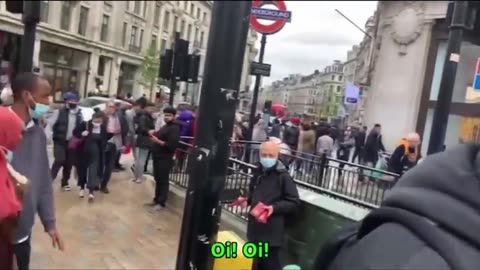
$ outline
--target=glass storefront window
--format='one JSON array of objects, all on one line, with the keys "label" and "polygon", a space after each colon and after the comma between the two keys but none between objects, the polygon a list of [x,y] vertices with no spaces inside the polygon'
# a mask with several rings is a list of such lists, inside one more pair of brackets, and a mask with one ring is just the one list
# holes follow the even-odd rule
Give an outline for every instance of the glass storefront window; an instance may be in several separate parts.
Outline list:
[{"label": "glass storefront window", "polygon": [[61,102],[64,91],[77,91],[81,94],[86,92],[85,91],[89,58],[89,53],[62,46],[61,46],[46,42],[41,42],[40,59],[44,66],[44,73],[51,84],[54,92],[54,102]]},{"label": "glass storefront window", "polygon": [[[465,118],[465,117],[457,115],[450,114],[449,116],[448,123],[445,140],[445,144],[447,148],[448,148],[457,144],[461,141],[462,135],[466,131],[462,128],[462,124]],[[425,155],[428,149],[428,143],[430,138],[433,116],[434,109],[428,109],[427,116],[425,125],[425,129],[422,140],[422,154]]]}]

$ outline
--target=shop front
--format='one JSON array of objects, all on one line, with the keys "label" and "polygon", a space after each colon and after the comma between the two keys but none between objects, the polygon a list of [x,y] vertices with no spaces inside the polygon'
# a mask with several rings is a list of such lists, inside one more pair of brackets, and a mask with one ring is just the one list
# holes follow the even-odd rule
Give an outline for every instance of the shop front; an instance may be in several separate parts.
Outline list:
[{"label": "shop front", "polygon": [[4,85],[12,81],[18,71],[20,59],[20,55],[21,41],[22,37],[19,35],[3,31],[0,31],[0,89],[3,89]]},{"label": "shop front", "polygon": [[77,91],[81,96],[86,96],[88,81],[88,68],[90,64],[90,53],[43,41],[41,42],[40,57],[40,61],[42,68],[43,75],[47,78],[52,86],[54,102],[62,102],[63,93],[67,91]]},{"label": "shop front", "polygon": [[[473,90],[473,83],[477,60],[480,58],[480,43],[477,37],[470,37],[467,35],[461,45],[460,56],[457,66],[451,106],[445,140],[445,146],[448,148],[459,143],[476,142],[480,142],[480,90]],[[443,68],[447,52],[448,30],[443,20],[437,24],[432,36],[432,43],[430,48],[429,63],[429,67],[426,72],[424,86],[417,125],[417,129],[423,136],[422,152],[426,154],[431,131],[433,117],[441,81]]]},{"label": "shop front", "polygon": [[139,96],[137,95],[139,94],[135,92],[139,90],[135,88],[135,79],[138,68],[138,66],[131,64],[123,62],[122,62],[120,66],[120,70],[118,82],[117,95],[123,97],[127,96],[127,94],[131,94],[135,97]]}]

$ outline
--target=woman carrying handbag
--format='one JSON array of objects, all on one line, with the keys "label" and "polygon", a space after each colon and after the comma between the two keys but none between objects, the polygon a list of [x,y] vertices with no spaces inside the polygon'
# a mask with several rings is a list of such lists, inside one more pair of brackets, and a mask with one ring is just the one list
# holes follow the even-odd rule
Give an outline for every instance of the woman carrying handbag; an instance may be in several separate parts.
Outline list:
[{"label": "woman carrying handbag", "polygon": [[79,172],[78,185],[80,188],[80,198],[85,197],[85,188],[87,188],[89,192],[88,198],[91,203],[94,199],[94,193],[98,188],[100,184],[100,180],[103,175],[103,163],[107,141],[114,135],[107,132],[106,126],[104,122],[106,116],[101,112],[96,112],[90,121],[84,122],[75,128],[73,132],[76,142],[70,146],[76,148],[78,157],[77,167]]}]

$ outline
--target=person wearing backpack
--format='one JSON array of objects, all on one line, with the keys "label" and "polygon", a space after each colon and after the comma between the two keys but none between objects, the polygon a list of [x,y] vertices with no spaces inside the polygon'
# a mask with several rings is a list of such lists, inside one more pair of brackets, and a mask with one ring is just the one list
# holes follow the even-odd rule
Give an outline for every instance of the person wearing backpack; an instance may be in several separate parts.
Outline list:
[{"label": "person wearing backpack", "polygon": [[395,150],[392,154],[388,162],[388,171],[401,175],[405,172],[413,167],[417,164],[421,157],[419,148],[420,140],[420,135],[416,133],[410,133],[401,141],[399,146]]},{"label": "person wearing backpack", "polygon": [[[297,210],[300,204],[299,194],[295,182],[288,172],[287,167],[279,160],[280,146],[277,142],[272,141],[268,141],[261,144],[260,151],[260,163],[250,182],[247,197],[240,197],[237,201],[241,201],[243,207],[250,205],[253,209],[248,217],[247,234],[248,241],[257,243],[260,242],[269,243],[269,256],[262,258],[255,258],[253,264],[252,270],[280,270],[281,266],[279,254],[285,232],[285,227],[290,215],[294,214]],[[253,210],[261,208],[262,212],[260,215],[256,215]]]},{"label": "person wearing backpack", "polygon": [[480,177],[479,173],[480,163],[480,145],[476,144],[455,145],[444,152],[428,156],[422,163],[417,165],[402,176],[378,209],[374,209],[361,221],[346,227],[324,244],[312,269],[322,270],[353,269],[371,270],[376,269],[396,269],[415,270],[419,269],[462,270],[480,269],[480,237],[478,233],[480,201]]}]

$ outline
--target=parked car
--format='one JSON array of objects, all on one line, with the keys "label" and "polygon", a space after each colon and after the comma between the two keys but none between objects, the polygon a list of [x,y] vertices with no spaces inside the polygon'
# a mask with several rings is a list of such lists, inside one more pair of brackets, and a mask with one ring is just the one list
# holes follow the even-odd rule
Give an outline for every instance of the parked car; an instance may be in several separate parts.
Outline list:
[{"label": "parked car", "polygon": [[123,100],[104,97],[95,96],[91,96],[83,99],[79,102],[79,107],[81,110],[83,118],[86,121],[91,120],[92,116],[97,108],[101,111],[105,110],[106,106],[106,102],[107,103],[112,100],[116,103],[119,103],[129,109],[132,105],[128,102]]}]

